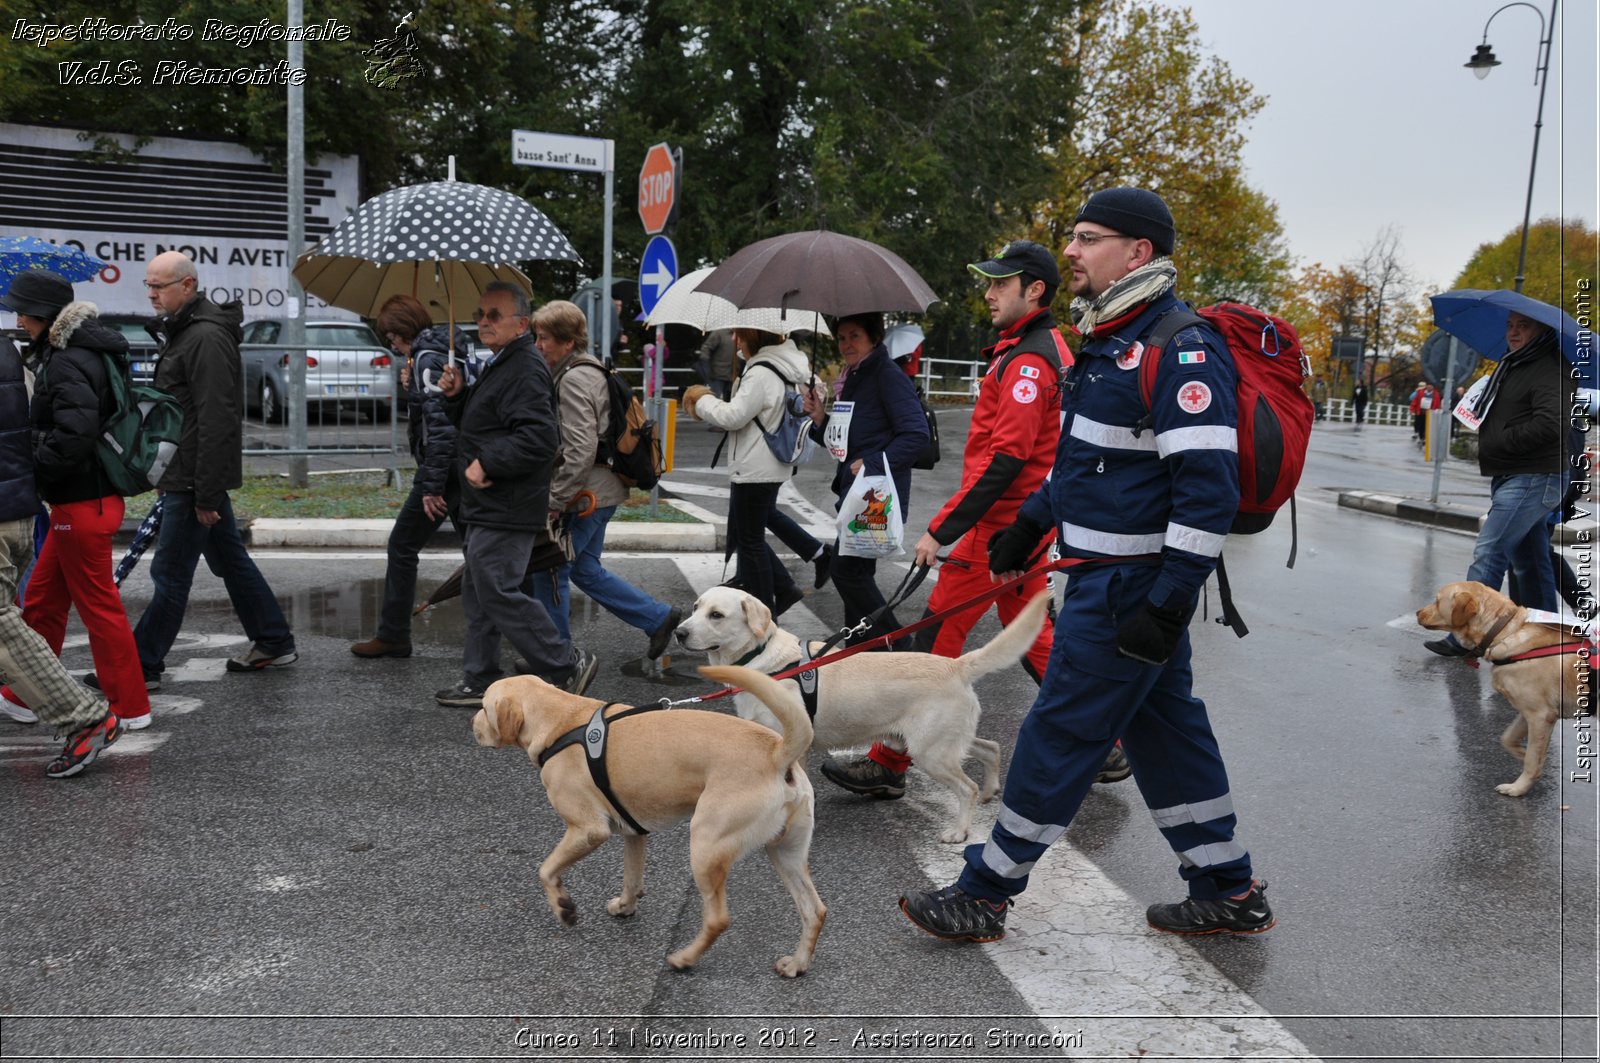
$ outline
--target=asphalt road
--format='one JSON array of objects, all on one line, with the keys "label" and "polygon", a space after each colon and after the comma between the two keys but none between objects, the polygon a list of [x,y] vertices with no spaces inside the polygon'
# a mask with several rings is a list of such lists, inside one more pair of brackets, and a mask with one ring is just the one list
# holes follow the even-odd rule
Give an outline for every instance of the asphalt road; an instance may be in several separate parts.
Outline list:
[{"label": "asphalt road", "polygon": [[[437,708],[429,695],[459,677],[459,603],[433,608],[415,626],[416,657],[360,662],[346,646],[373,633],[385,562],[377,552],[261,553],[259,560],[297,630],[301,661],[270,673],[235,677],[221,668],[243,639],[219,582],[203,572],[150,729],[122,740],[103,763],[73,781],[45,780],[51,736],[0,720],[0,801],[7,810],[0,892],[0,1055],[6,1058],[699,1058],[1594,1059],[1596,1041],[1596,788],[1574,779],[1582,730],[1564,722],[1544,778],[1520,801],[1493,792],[1516,768],[1496,742],[1510,715],[1483,673],[1424,652],[1411,612],[1468,565],[1471,537],[1338,508],[1332,487],[1428,492],[1429,477],[1400,429],[1320,428],[1299,511],[1299,561],[1287,571],[1288,527],[1229,543],[1227,558],[1249,638],[1197,621],[1197,690],[1208,702],[1229,767],[1241,834],[1269,888],[1280,925],[1260,938],[1177,940],[1147,930],[1142,908],[1182,894],[1175,866],[1130,781],[1096,788],[1011,915],[1005,943],[954,947],[915,932],[894,905],[900,890],[950,880],[960,852],[935,840],[948,798],[917,772],[905,801],[873,803],[836,790],[818,775],[813,875],[830,912],[811,973],[789,982],[769,970],[798,930],[793,905],[759,855],[737,866],[729,889],[733,925],[693,973],[672,972],[663,959],[699,927],[684,827],[651,838],[647,895],[628,921],[604,914],[620,878],[620,847],[607,844],[568,876],[581,922],[565,930],[548,913],[534,872],[562,831],[526,756],[472,744],[468,711]],[[604,662],[594,695],[633,702],[706,691],[679,656],[659,675],[640,660],[646,638],[579,597],[573,626]],[[721,555],[618,555],[613,569],[665,599],[685,603],[722,576]],[[1034,691],[1020,668],[982,679],[983,733],[1008,747]],[[674,489],[704,509],[725,507],[722,472],[705,469],[713,434],[686,421]],[[910,516],[913,535],[956,478],[964,414],[943,413],[947,461],[915,481]],[[828,588],[784,618],[793,631],[821,635],[843,619]],[[831,503],[820,463],[800,475],[794,512],[806,520]],[[1482,485],[1469,465],[1451,462],[1445,493],[1466,500]],[[446,577],[457,560],[445,552],[423,560],[422,591]],[[142,567],[124,589],[135,618],[150,593]],[[66,651],[69,667],[91,667],[81,636]]]}]

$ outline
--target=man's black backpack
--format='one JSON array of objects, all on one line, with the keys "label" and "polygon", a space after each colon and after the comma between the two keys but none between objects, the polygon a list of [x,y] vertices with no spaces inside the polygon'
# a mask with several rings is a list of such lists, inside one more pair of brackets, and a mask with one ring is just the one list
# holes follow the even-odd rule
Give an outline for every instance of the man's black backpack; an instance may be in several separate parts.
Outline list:
[{"label": "man's black backpack", "polygon": [[573,368],[592,367],[606,374],[610,414],[609,425],[601,430],[596,463],[606,465],[628,485],[648,490],[656,486],[664,470],[664,459],[655,422],[648,418],[642,405],[627,382],[611,368],[587,359],[574,364]]}]

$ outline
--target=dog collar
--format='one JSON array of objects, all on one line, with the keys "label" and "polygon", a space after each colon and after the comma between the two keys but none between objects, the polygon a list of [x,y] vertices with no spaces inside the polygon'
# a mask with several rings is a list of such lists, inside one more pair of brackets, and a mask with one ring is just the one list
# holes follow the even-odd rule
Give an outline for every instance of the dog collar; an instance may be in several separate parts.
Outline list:
[{"label": "dog collar", "polygon": [[735,666],[743,666],[747,665],[763,653],[767,648],[770,639],[732,663]]},{"label": "dog collar", "polygon": [[1516,611],[1514,610],[1496,620],[1491,626],[1477,647],[1465,646],[1471,658],[1485,658],[1495,640],[1504,629],[1516,615]]}]

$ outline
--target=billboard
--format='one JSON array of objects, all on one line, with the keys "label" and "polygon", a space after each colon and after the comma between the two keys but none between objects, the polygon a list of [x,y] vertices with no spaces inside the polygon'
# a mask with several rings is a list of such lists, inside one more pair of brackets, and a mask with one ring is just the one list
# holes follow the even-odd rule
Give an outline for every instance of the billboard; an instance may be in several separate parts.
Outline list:
[{"label": "billboard", "polygon": [[[122,157],[93,154],[78,130],[0,123],[0,235],[29,235],[77,247],[109,264],[97,277],[75,286],[79,298],[95,302],[103,313],[151,313],[143,287],[146,263],[165,250],[178,249],[195,261],[202,289],[217,303],[241,301],[247,320],[286,313],[288,276],[286,175],[243,147],[226,143],[158,137],[137,148],[132,136],[89,133],[116,140],[132,154]],[[353,156],[324,156],[305,170],[305,242],[312,245],[352,212],[359,203],[358,164]],[[308,312],[330,317],[354,317],[308,296]]]}]

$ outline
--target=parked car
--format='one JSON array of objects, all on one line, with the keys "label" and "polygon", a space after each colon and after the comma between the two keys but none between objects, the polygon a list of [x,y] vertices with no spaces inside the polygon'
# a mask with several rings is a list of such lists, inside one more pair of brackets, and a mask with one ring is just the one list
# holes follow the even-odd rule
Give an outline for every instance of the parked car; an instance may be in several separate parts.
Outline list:
[{"label": "parked car", "polygon": [[116,314],[100,314],[101,323],[120,332],[127,340],[129,347],[129,356],[132,380],[136,383],[149,384],[153,381],[158,353],[158,344],[145,327],[153,318],[147,315]]},{"label": "parked car", "polygon": [[[332,420],[340,409],[364,412],[375,421],[386,421],[393,415],[398,371],[394,358],[369,326],[357,321],[307,321],[305,326],[307,349],[305,389],[311,420]],[[259,414],[264,422],[281,423],[284,419],[291,358],[300,354],[272,347],[283,340],[284,319],[266,319],[245,323],[242,351],[246,408]]]}]

